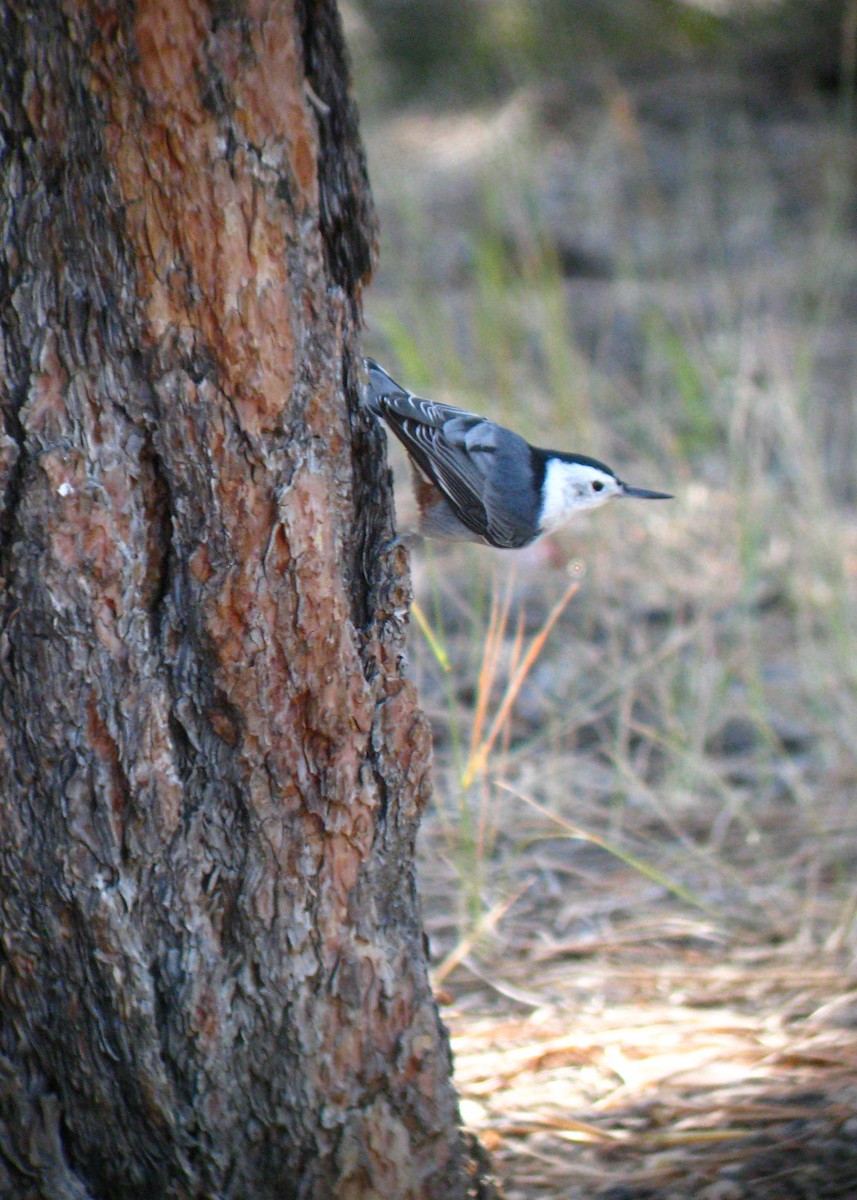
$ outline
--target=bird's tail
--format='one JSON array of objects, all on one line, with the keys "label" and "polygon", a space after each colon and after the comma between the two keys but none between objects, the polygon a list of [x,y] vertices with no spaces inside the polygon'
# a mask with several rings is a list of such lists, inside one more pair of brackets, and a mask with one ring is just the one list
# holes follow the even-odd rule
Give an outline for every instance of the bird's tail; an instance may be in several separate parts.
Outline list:
[{"label": "bird's tail", "polygon": [[368,380],[364,395],[365,402],[370,410],[380,415],[384,414],[379,402],[381,397],[394,396],[407,396],[408,392],[400,385],[374,360],[368,357],[363,360],[367,372]]}]

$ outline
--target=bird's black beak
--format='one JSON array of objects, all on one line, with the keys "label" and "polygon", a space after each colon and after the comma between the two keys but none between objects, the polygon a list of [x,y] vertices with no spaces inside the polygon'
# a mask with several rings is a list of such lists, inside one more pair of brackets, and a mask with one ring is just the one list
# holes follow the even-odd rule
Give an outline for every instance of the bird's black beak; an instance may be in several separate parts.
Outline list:
[{"label": "bird's black beak", "polygon": [[670,499],[675,498],[670,494],[629,486],[623,482],[621,495],[623,496],[647,499]]}]

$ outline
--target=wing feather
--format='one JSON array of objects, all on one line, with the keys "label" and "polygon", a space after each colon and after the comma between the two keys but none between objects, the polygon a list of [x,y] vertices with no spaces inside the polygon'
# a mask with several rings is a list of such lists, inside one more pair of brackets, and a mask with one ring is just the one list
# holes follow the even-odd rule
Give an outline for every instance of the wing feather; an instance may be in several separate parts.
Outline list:
[{"label": "wing feather", "polygon": [[[484,471],[479,470],[478,460],[471,458],[462,442],[446,438],[443,414],[437,411],[427,415],[431,418],[426,422],[413,415],[404,415],[398,405],[383,404],[383,414],[390,428],[402,443],[421,472],[435,483],[448,500],[458,518],[479,537],[487,537],[489,530],[488,515],[482,498],[484,490]],[[478,423],[483,419],[443,406],[450,413],[454,413],[453,421],[465,416]],[[437,410],[439,406],[432,404],[432,408]]]},{"label": "wing feather", "polygon": [[532,530],[522,524],[516,498],[497,494],[503,483],[503,474],[496,469],[501,453],[500,438],[504,438],[502,457],[514,457],[516,467],[529,470],[529,447],[523,439],[485,418],[450,405],[417,397],[402,388],[371,360],[367,360],[369,375],[368,403],[386,422],[423,475],[440,489],[459,520],[479,538],[499,547],[517,548],[533,538]]}]

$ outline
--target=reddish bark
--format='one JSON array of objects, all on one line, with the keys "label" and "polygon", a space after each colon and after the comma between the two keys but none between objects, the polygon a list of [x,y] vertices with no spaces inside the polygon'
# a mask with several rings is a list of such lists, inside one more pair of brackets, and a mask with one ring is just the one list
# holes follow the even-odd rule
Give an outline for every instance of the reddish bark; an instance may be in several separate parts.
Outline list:
[{"label": "reddish bark", "polygon": [[0,369],[5,430],[0,450],[0,1193],[11,1196],[457,1197],[467,1189],[446,1038],[429,991],[412,869],[418,813],[428,793],[429,734],[401,668],[407,586],[376,549],[389,531],[389,492],[377,438],[354,404],[361,289],[370,272],[375,229],[333,0],[236,5],[146,0],[138,4],[18,4],[0,4],[4,70],[0,90],[0,214],[3,224]]}]

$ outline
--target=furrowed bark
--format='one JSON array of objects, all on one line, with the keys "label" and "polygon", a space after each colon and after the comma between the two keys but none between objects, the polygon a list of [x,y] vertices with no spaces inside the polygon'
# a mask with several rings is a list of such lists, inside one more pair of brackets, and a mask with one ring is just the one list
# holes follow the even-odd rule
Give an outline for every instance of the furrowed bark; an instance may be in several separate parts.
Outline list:
[{"label": "furrowed bark", "polygon": [[0,374],[4,423],[0,461],[0,1193],[13,1197],[457,1197],[468,1189],[446,1038],[429,990],[412,866],[418,813],[428,793],[429,734],[401,668],[407,586],[377,550],[390,531],[389,492],[378,435],[355,406],[360,290],[371,268],[376,233],[333,0],[286,3],[5,3],[0,4],[3,71],[0,80]]}]

